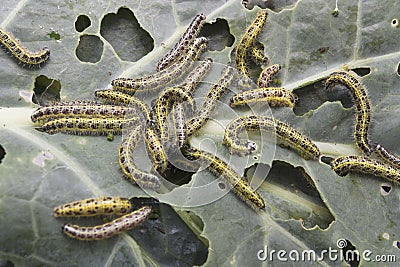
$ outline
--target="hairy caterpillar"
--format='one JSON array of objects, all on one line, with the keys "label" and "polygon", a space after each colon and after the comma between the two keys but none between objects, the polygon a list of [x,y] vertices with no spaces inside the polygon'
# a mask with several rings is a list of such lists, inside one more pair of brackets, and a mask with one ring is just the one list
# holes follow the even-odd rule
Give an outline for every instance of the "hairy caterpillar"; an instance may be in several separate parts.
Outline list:
[{"label": "hairy caterpillar", "polygon": [[365,155],[369,156],[373,152],[374,148],[369,142],[368,135],[369,126],[371,119],[371,106],[370,101],[368,97],[367,91],[361,82],[357,74],[351,71],[339,71],[331,74],[328,78],[325,83],[325,87],[329,88],[338,83],[343,85],[347,87],[350,91],[356,104],[356,120],[354,132],[354,138],[357,146]]},{"label": "hairy caterpillar", "polygon": [[128,213],[131,209],[132,205],[128,198],[120,197],[102,197],[100,198],[90,198],[69,203],[55,207],[53,213],[54,217],[74,217],[85,216],[108,215],[113,215],[111,214],[122,215]]},{"label": "hairy caterpillar", "polygon": [[67,117],[65,118],[60,118],[52,120],[43,124],[42,126],[36,127],[37,130],[51,134],[62,133],[80,135],[106,135],[111,133],[114,134],[122,134],[123,127],[128,127],[136,125],[139,123],[139,117],[134,117],[129,119],[117,118],[119,119],[109,118],[86,118],[76,117],[71,118]]},{"label": "hairy caterpillar", "polygon": [[118,104],[122,104],[128,106],[128,104],[131,108],[140,110],[146,120],[150,120],[150,110],[148,106],[144,102],[137,98],[128,94],[119,91],[107,89],[105,90],[99,90],[95,91],[95,96],[101,99],[107,103]]},{"label": "hairy caterpillar", "polygon": [[208,165],[207,169],[216,176],[221,178],[230,186],[231,186],[236,195],[240,198],[251,207],[256,210],[261,210],[265,209],[265,204],[263,198],[244,180],[225,162],[219,158],[205,151],[200,150],[195,148],[189,148],[183,151],[185,156],[186,156],[191,160],[198,159],[207,163]]},{"label": "hairy caterpillar", "polygon": [[266,64],[264,65],[268,64],[269,60],[269,58],[268,57],[264,55],[264,51],[262,47],[259,47],[254,45],[252,46],[251,47],[249,53],[250,59],[255,63],[259,65]]},{"label": "hairy caterpillar", "polygon": [[68,102],[63,102],[45,106],[37,108],[30,117],[33,122],[47,122],[58,118],[67,117],[100,117],[123,118],[127,114],[133,111],[131,108],[123,106],[107,105],[100,104],[93,101],[72,101]]},{"label": "hairy caterpillar", "polygon": [[177,87],[172,87],[168,88],[160,93],[153,108],[155,118],[157,127],[159,131],[160,137],[162,143],[167,143],[169,136],[169,128],[167,119],[168,117],[169,110],[172,104],[178,102],[188,102],[194,110],[194,102],[191,96],[184,90],[179,86]]},{"label": "hairy caterpillar", "polygon": [[157,64],[157,71],[161,71],[175,62],[180,58],[189,45],[193,43],[194,39],[196,38],[202,27],[205,21],[206,17],[203,13],[198,15],[196,15],[185,32],[181,37],[179,41],[175,45],[172,50],[167,53]]},{"label": "hairy caterpillar", "polygon": [[62,226],[62,232],[69,237],[74,239],[91,241],[92,240],[100,240],[108,238],[121,233],[125,231],[129,230],[141,224],[148,218],[151,213],[152,208],[148,206],[144,206],[139,209],[132,212],[114,220],[108,223],[92,227],[84,227],[76,225],[70,224],[66,224]]},{"label": "hairy caterpillar", "polygon": [[185,117],[186,119],[184,108],[182,103],[174,103],[173,106],[172,110],[174,125],[174,130],[175,136],[174,145],[175,145],[180,148],[186,143],[186,130]]},{"label": "hairy caterpillar", "polygon": [[191,71],[185,79],[182,85],[180,86],[188,93],[192,95],[199,81],[207,74],[211,67],[211,63],[213,62],[212,58],[206,58],[205,60],[201,62],[198,66]]},{"label": "hairy caterpillar", "polygon": [[113,80],[111,84],[114,89],[122,91],[126,93],[133,94],[139,90],[154,90],[167,85],[176,80],[188,72],[196,59],[200,56],[201,52],[206,48],[207,44],[207,40],[204,36],[200,38],[196,38],[193,43],[188,49],[184,56],[181,57],[178,62],[166,68],[161,71],[154,74],[139,78],[132,79],[130,78],[118,78]]},{"label": "hairy caterpillar", "polygon": [[146,126],[145,133],[145,140],[148,151],[150,153],[150,157],[153,163],[153,168],[159,173],[164,173],[167,168],[168,162],[166,153],[163,145],[159,137],[154,130],[154,122],[152,121],[148,121]]},{"label": "hairy caterpillar", "polygon": [[226,128],[223,141],[229,148],[231,153],[236,153],[241,155],[245,155],[257,149],[256,143],[252,141],[238,138],[240,134],[246,131],[251,131],[258,130],[270,133],[276,135],[283,144],[288,146],[296,151],[306,159],[317,159],[320,155],[320,150],[309,138],[297,130],[285,123],[268,116],[248,115],[247,116],[243,116],[231,121]]},{"label": "hairy caterpillar", "polygon": [[257,82],[258,86],[262,88],[269,87],[272,81],[274,76],[281,70],[281,65],[277,64],[272,64],[274,65],[267,66],[260,74]]},{"label": "hairy caterpillar", "polygon": [[232,81],[234,76],[234,68],[226,67],[223,71],[220,79],[214,84],[213,84],[208,92],[204,101],[202,105],[193,117],[186,122],[187,133],[186,133],[188,137],[192,135],[197,131],[207,122],[217,103],[217,102],[225,92],[228,87]]},{"label": "hairy caterpillar", "polygon": [[371,174],[375,176],[383,178],[396,183],[400,183],[400,170],[391,166],[391,165],[375,160],[365,156],[344,156],[334,159],[330,164],[332,169],[340,176],[344,176],[351,172],[356,172],[366,174]]},{"label": "hairy caterpillar", "polygon": [[251,103],[262,102],[266,102],[272,106],[283,106],[293,108],[296,100],[296,96],[290,91],[286,89],[278,87],[268,87],[266,88],[261,88],[250,90],[235,94],[230,100],[230,106],[233,107],[239,106]]},{"label": "hairy caterpillar", "polygon": [[134,162],[134,158],[135,150],[143,134],[143,128],[140,124],[133,129],[128,134],[124,136],[119,149],[119,164],[124,174],[129,180],[143,188],[147,188],[155,190],[159,189],[161,183],[159,178],[156,175],[141,171],[136,166]]},{"label": "hairy caterpillar", "polygon": [[250,50],[257,37],[261,31],[267,18],[268,14],[265,10],[261,10],[257,13],[256,17],[246,30],[239,42],[236,48],[234,57],[235,65],[236,69],[240,72],[247,76],[249,76],[248,66],[246,60]]},{"label": "hairy caterpillar", "polygon": [[50,50],[46,47],[41,50],[41,51],[33,53],[29,51],[20,45],[19,41],[18,41],[10,34],[0,28],[0,42],[1,46],[5,48],[20,64],[26,65],[30,67],[35,66],[39,66],[44,63],[49,59],[50,55]]},{"label": "hairy caterpillar", "polygon": [[377,155],[388,163],[398,168],[400,168],[400,158],[397,156],[387,151],[382,145],[378,144],[377,144],[374,151]]}]

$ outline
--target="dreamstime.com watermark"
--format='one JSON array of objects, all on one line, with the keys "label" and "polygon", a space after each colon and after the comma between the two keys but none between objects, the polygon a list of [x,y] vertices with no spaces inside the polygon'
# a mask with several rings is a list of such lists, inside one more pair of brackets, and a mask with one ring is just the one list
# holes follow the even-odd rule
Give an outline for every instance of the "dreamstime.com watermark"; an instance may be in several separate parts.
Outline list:
[{"label": "dreamstime.com watermark", "polygon": [[347,241],[344,239],[339,239],[337,242],[337,248],[330,247],[321,251],[317,252],[313,250],[292,250],[288,251],[284,250],[269,250],[267,246],[257,252],[257,256],[258,260],[263,261],[279,261],[286,262],[290,261],[295,262],[314,262],[327,260],[332,261],[358,261],[362,260],[368,262],[396,262],[396,255],[390,254],[383,255],[381,254],[374,255],[371,250],[357,251],[359,250],[341,250],[347,247]]}]

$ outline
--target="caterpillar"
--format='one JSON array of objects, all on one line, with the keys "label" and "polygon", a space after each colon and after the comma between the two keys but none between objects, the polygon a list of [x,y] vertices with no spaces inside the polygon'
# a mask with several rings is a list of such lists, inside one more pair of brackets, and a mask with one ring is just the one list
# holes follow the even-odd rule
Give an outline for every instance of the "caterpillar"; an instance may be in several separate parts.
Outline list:
[{"label": "caterpillar", "polygon": [[107,89],[105,90],[99,90],[95,91],[95,95],[96,97],[101,99],[107,103],[116,104],[122,104],[141,111],[146,120],[150,120],[150,110],[148,106],[144,102],[137,98],[128,94],[119,91]]},{"label": "caterpillar", "polygon": [[382,145],[378,144],[377,144],[374,151],[379,157],[395,167],[400,168],[400,158],[397,156],[387,151]]},{"label": "caterpillar", "polygon": [[251,47],[255,41],[257,37],[261,31],[267,18],[268,14],[265,10],[259,10],[257,15],[253,21],[246,30],[239,42],[236,48],[234,56],[235,66],[237,70],[247,76],[249,76],[249,72],[246,60]]},{"label": "caterpillar", "polygon": [[169,51],[157,64],[156,71],[160,71],[164,69],[172,64],[178,60],[187,48],[192,43],[199,33],[205,21],[206,17],[203,13],[198,15],[196,15],[185,32],[181,37],[179,41],[175,45],[172,50]]},{"label": "caterpillar", "polygon": [[269,87],[272,81],[274,76],[281,70],[281,65],[277,64],[273,64],[273,65],[268,66],[261,72],[257,81],[258,86],[262,88]]},{"label": "caterpillar", "polygon": [[79,135],[97,135],[118,134],[122,134],[123,127],[128,127],[136,125],[139,123],[139,117],[134,117],[129,119],[117,118],[119,119],[109,118],[88,118],[74,117],[72,118],[66,117],[52,120],[43,124],[42,126],[36,127],[37,130],[51,134],[61,133]]},{"label": "caterpillar", "polygon": [[62,227],[62,232],[69,237],[74,239],[90,241],[95,240],[99,240],[106,239],[131,229],[141,224],[148,218],[152,210],[150,206],[144,206],[139,209],[132,212],[114,220],[108,223],[92,227],[84,227],[76,225],[70,224],[64,224]]},{"label": "caterpillar", "polygon": [[391,165],[375,160],[365,156],[344,156],[334,159],[330,164],[332,169],[340,176],[345,176],[350,172],[354,172],[366,174],[370,174],[375,176],[380,177],[399,184],[400,182],[400,170],[391,166]]},{"label": "caterpillar", "polygon": [[230,106],[233,107],[245,105],[251,103],[262,102],[266,102],[272,106],[283,106],[293,108],[296,100],[296,96],[290,91],[286,89],[278,87],[268,87],[266,88],[261,88],[250,90],[235,94],[230,100]]},{"label": "caterpillar", "polygon": [[113,80],[111,84],[113,89],[121,91],[129,94],[133,94],[137,91],[150,90],[155,90],[165,86],[176,80],[187,73],[191,68],[194,62],[200,55],[202,51],[206,49],[207,43],[207,38],[203,37],[199,38],[196,38],[193,43],[188,49],[184,56],[181,57],[177,63],[170,66],[157,73],[143,77],[134,79],[128,78],[118,78]]},{"label": "caterpillar", "polygon": [[233,79],[234,75],[234,69],[230,67],[226,67],[222,72],[221,78],[214,84],[213,84],[208,92],[204,101],[199,109],[193,117],[186,122],[187,133],[186,131],[187,137],[193,135],[197,131],[207,122],[217,103],[217,102],[225,92],[228,87],[231,83]]},{"label": "caterpillar", "polygon": [[41,123],[56,119],[56,118],[69,117],[100,117],[123,118],[126,114],[134,112],[131,108],[122,106],[109,105],[105,105],[92,101],[72,101],[68,102],[63,102],[45,106],[37,108],[30,117],[33,122],[41,122]]},{"label": "caterpillar", "polygon": [[145,130],[145,140],[148,152],[150,153],[150,157],[152,161],[153,165],[153,168],[159,173],[164,173],[167,168],[168,162],[166,153],[163,145],[159,137],[154,130],[154,122],[152,121],[148,121]]},{"label": "caterpillar", "polygon": [[369,142],[368,134],[369,126],[371,119],[371,106],[367,91],[365,87],[362,84],[357,74],[351,71],[339,71],[331,74],[328,78],[325,83],[325,87],[329,88],[336,84],[341,84],[345,86],[349,89],[356,104],[356,121],[354,131],[354,138],[357,146],[365,155],[369,156],[373,152],[374,148]]},{"label": "caterpillar", "polygon": [[264,55],[264,51],[262,47],[259,47],[254,45],[252,46],[251,47],[249,53],[250,59],[256,64],[260,65],[264,64],[264,65],[268,64],[269,60],[269,58],[268,57]]},{"label": "caterpillar", "polygon": [[178,86],[176,87],[172,87],[168,88],[160,93],[153,108],[156,124],[158,128],[160,136],[161,142],[166,143],[169,137],[169,130],[168,123],[167,119],[169,110],[171,105],[176,102],[188,102],[192,108],[193,111],[194,107],[194,102],[192,97],[184,90]]},{"label": "caterpillar", "polygon": [[199,81],[207,74],[211,67],[211,63],[213,62],[212,58],[206,58],[205,60],[201,62],[198,66],[191,71],[185,79],[182,85],[181,86],[187,93],[192,94],[193,94],[196,87]]},{"label": "caterpillar", "polygon": [[134,162],[134,152],[143,134],[143,127],[140,125],[138,125],[126,135],[124,136],[119,148],[119,154],[118,158],[120,167],[126,177],[132,182],[137,184],[141,187],[155,190],[159,189],[161,184],[160,179],[155,175],[139,170],[136,166]]},{"label": "caterpillar", "polygon": [[76,217],[85,216],[108,215],[122,215],[128,213],[131,209],[132,205],[128,198],[121,197],[108,197],[94,198],[90,198],[73,202],[58,206],[54,208],[53,213],[54,217]]},{"label": "caterpillar", "polygon": [[268,116],[249,115],[240,117],[230,122],[226,128],[223,140],[223,144],[227,145],[231,153],[235,153],[241,155],[246,155],[257,149],[256,143],[252,141],[240,139],[239,135],[245,131],[251,131],[258,130],[274,134],[278,137],[281,143],[288,146],[298,152],[304,159],[317,159],[320,155],[320,150],[309,138],[289,125],[283,122]]},{"label": "caterpillar", "polygon": [[35,66],[39,66],[44,63],[49,59],[50,55],[50,50],[45,46],[41,51],[32,53],[20,45],[19,41],[17,40],[9,33],[0,28],[0,45],[6,49],[20,64],[24,65],[31,67]]},{"label": "caterpillar", "polygon": [[176,101],[173,105],[172,111],[174,124],[174,130],[175,136],[174,145],[180,148],[182,148],[186,142],[186,134],[185,113],[184,108],[182,103],[178,103]]},{"label": "caterpillar", "polygon": [[184,155],[190,160],[198,159],[204,162],[208,165],[207,169],[216,176],[222,178],[227,184],[231,186],[235,194],[251,207],[256,210],[261,210],[265,209],[265,204],[263,198],[241,177],[225,162],[219,158],[213,155],[208,152],[194,148],[189,148],[184,150],[183,151]]}]

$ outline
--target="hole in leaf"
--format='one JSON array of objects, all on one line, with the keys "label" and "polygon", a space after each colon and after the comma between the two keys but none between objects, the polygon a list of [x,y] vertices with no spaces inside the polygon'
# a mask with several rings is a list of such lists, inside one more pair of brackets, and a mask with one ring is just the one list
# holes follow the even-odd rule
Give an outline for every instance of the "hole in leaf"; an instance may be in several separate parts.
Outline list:
[{"label": "hole in leaf", "polygon": [[349,240],[345,239],[346,245],[343,247],[341,251],[342,251],[343,259],[352,267],[354,267],[359,266],[360,260],[360,255],[356,248]]},{"label": "hole in leaf", "polygon": [[320,80],[313,83],[294,89],[293,93],[297,95],[298,99],[294,108],[294,112],[297,116],[301,116],[310,111],[311,110],[315,110],[325,102],[329,101],[332,102],[339,100],[345,108],[349,108],[353,106],[353,100],[348,89],[344,86],[340,84],[325,90],[324,81]]},{"label": "hole in leaf", "polygon": [[191,266],[195,265],[198,266],[202,265],[207,261],[208,253],[209,241],[200,236],[204,224],[198,216],[195,216],[202,222],[190,221],[197,226],[189,228],[185,221],[174,210],[171,206],[163,203],[158,203],[153,206],[155,211],[158,215],[156,219],[150,219],[141,225],[128,232],[135,240],[151,259],[161,265],[170,265],[174,261],[174,265]]},{"label": "hole in leaf", "polygon": [[50,38],[54,39],[55,40],[60,40],[61,38],[60,34],[58,32],[52,31],[52,32],[48,34]]},{"label": "hole in leaf", "polygon": [[0,267],[14,267],[15,265],[14,263],[8,260],[6,260],[0,259]]},{"label": "hole in leaf", "polygon": [[381,194],[384,196],[388,195],[392,189],[392,186],[389,184],[382,184],[381,187]]},{"label": "hole in leaf", "polygon": [[367,67],[362,67],[358,68],[355,68],[351,70],[353,71],[358,75],[361,77],[368,75],[371,71],[371,68]]},{"label": "hole in leaf", "polygon": [[230,29],[228,24],[225,19],[217,18],[214,22],[210,23],[205,23],[200,32],[199,36],[207,37],[208,41],[207,49],[211,51],[216,51],[214,50],[220,51],[227,47],[231,47],[233,44],[235,39],[233,35],[230,33]]},{"label": "hole in leaf", "polygon": [[60,98],[61,84],[59,80],[51,79],[43,75],[39,75],[35,80],[33,92],[32,101],[33,103],[41,105],[41,106],[60,101]]},{"label": "hole in leaf", "polygon": [[179,168],[180,167],[171,166],[170,163],[168,168],[162,176],[167,180],[170,182],[180,186],[186,184],[188,184],[191,180],[191,178],[194,173],[192,172],[188,172]]},{"label": "hole in leaf", "polygon": [[322,47],[318,48],[318,50],[317,51],[321,54],[323,54],[329,51],[329,47],[327,45],[326,47]]},{"label": "hole in leaf", "polygon": [[392,19],[391,24],[392,27],[397,28],[399,25],[399,20],[395,18],[396,19]]},{"label": "hole in leaf", "polygon": [[101,22],[100,33],[112,46],[121,59],[127,61],[137,61],[154,49],[154,41],[148,32],[143,29],[134,15],[132,11],[127,8],[120,8],[116,14],[115,13],[107,14]]},{"label": "hole in leaf", "polygon": [[397,73],[400,77],[400,62],[397,67]]},{"label": "hole in leaf", "polygon": [[0,165],[1,163],[4,158],[6,154],[5,148],[1,145],[0,146]]},{"label": "hole in leaf", "polygon": [[225,190],[226,189],[226,185],[224,183],[220,182],[219,181],[218,186],[221,190]]},{"label": "hole in leaf", "polygon": [[326,164],[329,165],[330,165],[331,161],[335,160],[333,159],[335,158],[324,156],[322,156],[320,160],[321,160],[321,162]]},{"label": "hole in leaf", "polygon": [[75,23],[75,28],[78,32],[82,32],[83,31],[91,25],[91,21],[89,17],[85,15],[79,15],[76,20]]},{"label": "hole in leaf", "polygon": [[94,35],[82,35],[80,38],[79,43],[76,49],[76,55],[80,61],[94,63],[100,61],[102,53],[103,53],[103,48],[104,44],[103,43],[99,37]]},{"label": "hole in leaf", "polygon": [[[269,184],[261,187],[267,192],[268,201],[274,206],[279,207],[276,216],[288,216],[297,220],[301,220],[303,227],[309,229],[317,225],[322,229],[327,229],[334,220],[334,217],[326,206],[322,200],[313,180],[303,167],[295,167],[287,162],[279,161],[274,161],[271,168],[265,164],[256,164],[245,170],[245,175],[250,181],[255,178],[259,180],[268,176],[266,182]],[[318,206],[318,212],[310,212],[310,209],[313,209]],[[280,194],[281,190],[288,191],[285,195]],[[293,210],[293,205],[299,205]],[[295,203],[293,200],[294,198],[298,199]]]},{"label": "hole in leaf", "polygon": [[[325,102],[330,101],[328,102],[340,101],[344,108],[349,108],[353,106],[353,99],[350,92],[344,85],[338,84],[328,89],[326,89],[324,84],[326,80],[318,80],[314,82],[294,89],[293,93],[297,95],[298,99],[294,108],[294,112],[297,116],[301,116],[310,111],[311,110],[315,110],[319,107]],[[371,68],[367,67],[361,67],[352,69],[356,74],[362,77],[367,75],[371,72]]]}]

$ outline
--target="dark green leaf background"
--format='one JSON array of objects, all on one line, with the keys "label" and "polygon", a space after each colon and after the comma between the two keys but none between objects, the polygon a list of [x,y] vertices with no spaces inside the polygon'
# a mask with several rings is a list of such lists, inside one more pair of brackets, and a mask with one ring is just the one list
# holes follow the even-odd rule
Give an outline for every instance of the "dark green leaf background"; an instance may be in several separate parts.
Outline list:
[{"label": "dark green leaf background", "polygon": [[[400,188],[394,184],[387,195],[381,187],[385,181],[372,176],[352,175],[340,178],[326,164],[316,161],[306,161],[292,151],[277,146],[272,171],[258,190],[267,203],[266,212],[256,213],[231,194],[205,206],[183,209],[161,204],[158,217],[127,233],[111,239],[97,242],[83,242],[67,238],[60,231],[61,225],[69,220],[52,218],[53,207],[70,201],[98,196],[147,197],[146,193],[124,180],[118,166],[117,153],[120,137],[109,143],[105,137],[85,137],[59,134],[52,136],[36,131],[29,117],[37,106],[31,102],[36,77],[42,75],[61,82],[61,100],[92,99],[94,90],[109,87],[112,79],[126,76],[135,77],[154,71],[157,60],[169,50],[161,44],[174,44],[196,14],[204,12],[209,22],[216,18],[226,19],[235,44],[220,51],[207,51],[202,57],[211,56],[217,62],[225,64],[229,62],[231,51],[259,9],[246,10],[238,0],[173,1],[5,1],[0,8],[0,27],[10,32],[32,51],[48,46],[52,52],[50,61],[38,69],[23,68],[5,53],[0,53],[0,144],[6,153],[0,165],[0,265],[9,260],[18,266],[62,265],[67,266],[146,266],[157,265],[256,266],[264,264],[257,259],[257,252],[267,246],[271,250],[309,250],[337,249],[337,239],[346,239],[360,251],[371,250],[373,254],[394,254],[400,262]],[[369,91],[373,113],[371,139],[400,154],[399,140],[400,126],[399,114],[400,90],[399,61],[400,27],[393,27],[393,19],[400,20],[400,1],[339,1],[339,17],[331,15],[336,1],[305,0],[280,11],[270,11],[266,24],[259,39],[272,63],[279,63],[284,67],[278,76],[284,87],[297,92],[302,110],[273,109],[274,116],[291,124],[311,137],[324,153],[332,157],[358,153],[352,140],[354,112],[352,107],[346,108],[338,101],[330,102],[317,97],[322,94],[323,80],[332,72],[344,68],[369,68],[370,72],[361,79]],[[135,17],[136,22],[122,30],[105,19],[125,11],[120,26]],[[90,26],[81,32],[76,30],[75,23],[80,14],[90,18]],[[315,265],[338,266],[343,262],[326,260],[318,262],[300,262],[305,266]],[[223,134],[207,126],[202,135],[220,140]],[[83,219],[72,221],[84,225],[103,223],[101,219]],[[311,178],[317,189],[301,185],[305,177]],[[206,171],[196,176],[205,179],[213,178]],[[271,162],[261,157],[266,171]],[[364,266],[376,266],[373,262],[361,261]],[[285,264],[274,259],[272,266]],[[256,172],[254,176],[266,174]]]}]

